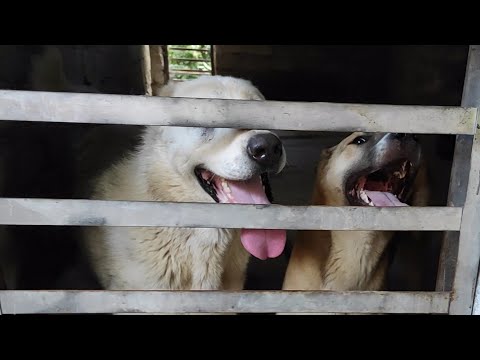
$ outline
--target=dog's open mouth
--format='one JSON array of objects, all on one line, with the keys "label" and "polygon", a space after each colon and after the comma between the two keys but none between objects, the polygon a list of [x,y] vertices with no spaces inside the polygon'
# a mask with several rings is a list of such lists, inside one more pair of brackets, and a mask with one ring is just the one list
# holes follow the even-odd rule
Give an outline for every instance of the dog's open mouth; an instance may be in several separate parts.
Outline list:
[{"label": "dog's open mouth", "polygon": [[[220,177],[212,172],[199,167],[195,168],[195,174],[201,186],[207,194],[208,194],[218,203],[235,202],[234,195],[233,195],[229,184],[242,183],[247,183],[257,179],[253,178],[247,181],[239,181],[227,180],[224,178]],[[264,173],[259,176],[263,190],[267,198],[268,203],[273,201],[267,173]]]},{"label": "dog's open mouth", "polygon": [[[219,176],[208,170],[198,167],[195,170],[195,174],[202,188],[208,194],[218,203],[259,204],[270,204],[272,199],[267,173],[260,176],[255,176],[248,180],[240,181],[226,179]],[[241,240],[243,245],[248,252],[259,259],[276,258],[283,252],[286,241],[286,230],[241,229]]]},{"label": "dog's open mouth", "polygon": [[375,207],[409,206],[406,203],[414,173],[412,163],[408,160],[404,159],[388,165],[378,170],[352,178],[352,181],[347,183],[347,197],[351,205],[358,206],[377,206]]}]

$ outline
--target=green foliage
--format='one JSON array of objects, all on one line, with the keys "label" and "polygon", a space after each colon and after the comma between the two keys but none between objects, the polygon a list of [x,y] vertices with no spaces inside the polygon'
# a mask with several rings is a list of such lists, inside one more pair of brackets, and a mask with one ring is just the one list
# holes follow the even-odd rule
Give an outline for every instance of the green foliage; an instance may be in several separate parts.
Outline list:
[{"label": "green foliage", "polygon": [[[171,79],[180,80],[187,80],[196,78],[202,75],[200,74],[178,73],[174,71],[180,70],[195,71],[197,72],[206,71],[205,75],[211,74],[212,69],[211,56],[211,45],[168,45],[169,70]],[[179,50],[175,48],[180,48],[186,50]],[[195,51],[197,50],[204,50],[202,51]]]}]

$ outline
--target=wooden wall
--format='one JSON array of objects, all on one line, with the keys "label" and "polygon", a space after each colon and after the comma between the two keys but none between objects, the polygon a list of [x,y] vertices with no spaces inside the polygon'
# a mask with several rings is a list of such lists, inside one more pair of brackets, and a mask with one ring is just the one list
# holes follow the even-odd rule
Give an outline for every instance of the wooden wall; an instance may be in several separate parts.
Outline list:
[{"label": "wooden wall", "polygon": [[[75,165],[80,155],[78,149],[86,134],[100,127],[93,125],[15,122],[0,122],[0,196],[12,197],[75,198],[75,189],[79,182],[78,172]],[[93,282],[89,274],[85,276],[76,273],[63,280],[65,275],[77,261],[78,248],[75,239],[77,233],[73,227],[38,227],[32,226],[18,227],[0,228],[0,240],[5,240],[8,236],[12,241],[0,241],[0,261],[15,262],[18,266],[16,276],[19,286],[26,289],[65,287],[68,282],[79,284],[78,287],[90,287]],[[58,47],[62,55],[65,73],[69,82],[76,86],[80,85],[94,88],[95,92],[117,94],[144,94],[144,79],[142,71],[142,50],[141,46],[99,45],[63,45]],[[0,49],[0,88],[14,90],[32,90],[32,85],[30,80],[32,56],[43,51],[43,46],[11,45],[2,45]],[[110,127],[102,140],[105,147],[104,154],[113,153],[120,149],[121,143],[131,136],[118,127]]]},{"label": "wooden wall", "polygon": [[292,101],[319,101],[404,104],[441,105],[456,105],[460,104],[468,46],[330,46],[308,45],[215,45],[215,65],[217,74],[244,77],[253,81],[269,99]]}]

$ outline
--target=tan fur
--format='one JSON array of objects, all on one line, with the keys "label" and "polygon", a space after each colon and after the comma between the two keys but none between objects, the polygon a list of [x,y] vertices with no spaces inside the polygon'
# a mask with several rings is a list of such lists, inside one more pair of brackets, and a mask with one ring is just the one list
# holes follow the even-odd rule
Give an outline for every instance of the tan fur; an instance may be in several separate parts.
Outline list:
[{"label": "tan fur", "polygon": [[[339,291],[362,290],[379,290],[384,289],[388,263],[385,251],[394,233],[383,231],[303,231],[298,234],[287,269],[283,286],[283,290],[328,290]],[[362,133],[353,133],[336,146],[323,152],[317,171],[315,186],[311,205],[348,206],[340,179],[345,170],[360,158],[361,154],[356,146],[348,146],[349,142]],[[428,195],[426,188],[426,174],[425,167],[421,166],[414,185],[413,206],[425,206]]]}]

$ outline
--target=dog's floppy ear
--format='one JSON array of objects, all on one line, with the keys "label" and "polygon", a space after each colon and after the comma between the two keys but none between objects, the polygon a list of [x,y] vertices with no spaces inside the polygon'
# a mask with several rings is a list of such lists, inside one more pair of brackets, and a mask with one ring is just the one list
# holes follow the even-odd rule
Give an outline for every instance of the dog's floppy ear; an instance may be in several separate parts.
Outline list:
[{"label": "dog's floppy ear", "polygon": [[330,158],[332,154],[336,147],[337,146],[333,146],[333,147],[326,148],[321,151],[321,160]]},{"label": "dog's floppy ear", "polygon": [[249,99],[250,97],[256,100],[260,100],[265,101],[266,99],[265,97],[259,89],[253,84],[251,80],[243,79],[236,79],[249,85],[248,93],[244,95],[246,95]]},{"label": "dog's floppy ear", "polygon": [[264,101],[265,99],[266,101],[266,99],[262,93],[256,88],[255,89],[255,93],[260,99]]},{"label": "dog's floppy ear", "polygon": [[320,153],[320,158],[318,162],[316,164],[314,168],[314,172],[317,173],[321,167],[322,168],[323,168],[330,158],[336,146],[332,146],[334,147],[326,148],[322,149]]},{"label": "dog's floppy ear", "polygon": [[171,97],[173,96],[175,85],[175,83],[171,82],[169,82],[169,83],[160,88],[159,93],[158,91],[158,96]]}]

